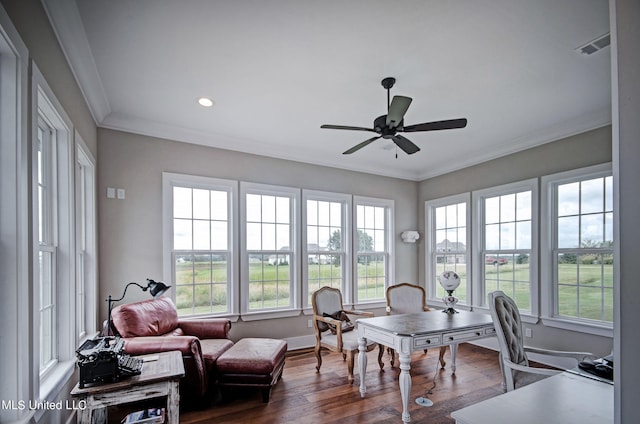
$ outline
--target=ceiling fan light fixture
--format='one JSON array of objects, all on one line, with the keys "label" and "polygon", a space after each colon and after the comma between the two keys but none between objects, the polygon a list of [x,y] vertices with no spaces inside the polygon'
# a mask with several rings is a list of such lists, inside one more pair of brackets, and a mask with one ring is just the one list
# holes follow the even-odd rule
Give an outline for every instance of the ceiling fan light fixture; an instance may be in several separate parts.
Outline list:
[{"label": "ceiling fan light fixture", "polygon": [[199,97],[198,100],[197,100],[200,105],[204,107],[211,107],[214,105],[214,101],[211,99],[207,97]]}]

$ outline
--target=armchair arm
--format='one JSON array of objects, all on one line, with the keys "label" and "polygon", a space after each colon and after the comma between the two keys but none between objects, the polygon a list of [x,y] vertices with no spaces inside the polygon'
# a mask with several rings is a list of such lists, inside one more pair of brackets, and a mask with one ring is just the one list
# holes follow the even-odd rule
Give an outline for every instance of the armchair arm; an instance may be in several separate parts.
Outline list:
[{"label": "armchair arm", "polygon": [[348,314],[349,315],[356,315],[366,317],[374,317],[374,315],[372,312],[360,310],[345,310],[344,312]]},{"label": "armchair arm", "polygon": [[182,329],[185,334],[195,336],[200,339],[229,339],[229,335],[231,326],[231,320],[224,318],[213,318],[209,319],[179,320],[178,327]]},{"label": "armchair arm", "polygon": [[328,324],[337,325],[335,326],[340,327],[341,321],[327,316],[328,317],[318,315],[314,315],[315,320],[324,322]]},{"label": "armchair arm", "polygon": [[[342,321],[326,316],[314,315],[315,320],[324,322],[333,326],[334,324],[336,333],[335,332],[337,347],[338,350],[342,351],[343,346],[342,337]],[[318,331],[318,337],[321,338],[322,336],[322,331]]]},{"label": "armchair arm", "polygon": [[594,354],[587,352],[559,351],[540,348],[530,347],[524,347],[524,351],[538,354],[569,358],[575,359],[577,362],[582,361],[586,359],[595,359],[597,358]]},{"label": "armchair arm", "polygon": [[124,350],[128,355],[139,355],[157,353],[177,350],[181,352],[183,356],[187,355],[192,356],[201,356],[201,350],[200,343],[197,337],[191,336],[146,336],[142,337],[124,338],[125,344]]},{"label": "armchair arm", "polygon": [[524,365],[517,364],[513,362],[508,359],[504,358],[503,362],[506,367],[511,369],[529,373],[547,375],[555,375],[564,371],[558,370],[554,369],[533,367]]},{"label": "armchair arm", "polygon": [[197,395],[202,396],[205,394],[208,386],[208,379],[206,369],[199,339],[194,336],[145,336],[141,337],[125,338],[125,353],[132,355],[137,355],[157,353],[176,350],[181,352],[185,369],[185,384]]}]

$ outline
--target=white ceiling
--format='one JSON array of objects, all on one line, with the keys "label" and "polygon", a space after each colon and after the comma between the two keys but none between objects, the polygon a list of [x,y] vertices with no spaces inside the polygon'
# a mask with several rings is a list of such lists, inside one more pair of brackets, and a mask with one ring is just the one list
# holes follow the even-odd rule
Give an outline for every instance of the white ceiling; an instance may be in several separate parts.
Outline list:
[{"label": "white ceiling", "polygon": [[[45,6],[98,126],[234,150],[414,180],[420,180],[611,123],[610,54],[608,47],[586,57],[575,49],[609,31],[608,0],[401,0],[232,0],[44,0]],[[354,154],[345,156],[341,152],[374,135],[366,132],[320,129],[321,123],[371,127],[375,117],[386,113],[386,92],[379,83],[387,75],[398,79],[391,93],[413,97],[404,125],[466,117],[469,123],[465,129],[404,134],[423,150],[410,156],[394,148],[391,141],[381,139]],[[212,98],[216,104],[207,110],[195,102],[200,95]]]}]

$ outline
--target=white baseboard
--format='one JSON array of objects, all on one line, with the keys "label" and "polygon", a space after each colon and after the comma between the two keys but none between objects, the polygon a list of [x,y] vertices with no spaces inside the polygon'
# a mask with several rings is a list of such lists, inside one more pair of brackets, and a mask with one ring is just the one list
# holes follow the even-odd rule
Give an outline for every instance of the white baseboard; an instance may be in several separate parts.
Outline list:
[{"label": "white baseboard", "polygon": [[283,339],[287,342],[289,351],[294,350],[310,348],[314,347],[316,342],[315,335],[311,334],[311,335],[300,336],[288,338]]}]

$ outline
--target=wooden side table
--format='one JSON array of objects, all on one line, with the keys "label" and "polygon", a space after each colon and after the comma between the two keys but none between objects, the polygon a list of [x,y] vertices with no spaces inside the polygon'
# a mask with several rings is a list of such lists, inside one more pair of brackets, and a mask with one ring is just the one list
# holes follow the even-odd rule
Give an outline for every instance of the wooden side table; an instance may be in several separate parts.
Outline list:
[{"label": "wooden side table", "polygon": [[170,424],[179,423],[179,380],[185,374],[182,356],[179,350],[148,355],[139,356],[145,361],[140,375],[129,377],[117,382],[80,388],[78,383],[70,393],[76,400],[76,404],[81,406],[78,411],[77,424],[107,423],[107,407],[160,397],[167,397],[166,422]]}]

